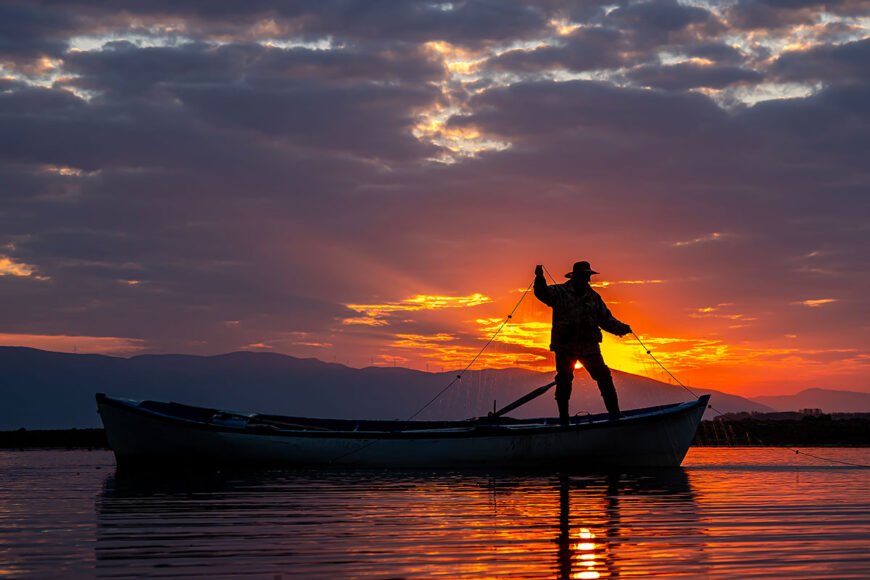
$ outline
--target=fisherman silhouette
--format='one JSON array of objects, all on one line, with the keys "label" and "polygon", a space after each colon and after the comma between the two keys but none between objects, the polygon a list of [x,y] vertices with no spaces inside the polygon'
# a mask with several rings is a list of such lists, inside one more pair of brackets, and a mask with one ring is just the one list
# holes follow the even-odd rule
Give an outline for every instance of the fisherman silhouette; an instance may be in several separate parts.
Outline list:
[{"label": "fisherman silhouette", "polygon": [[589,284],[592,275],[599,273],[591,269],[588,261],[575,262],[571,273],[566,274],[567,282],[548,286],[544,277],[542,264],[535,267],[534,294],[539,300],[553,309],[550,350],[555,353],[556,378],[556,398],[561,426],[568,426],[570,421],[569,406],[575,363],[579,361],[597,384],[611,419],[617,419],[621,416],[616,392],[610,370],[605,364],[600,349],[602,337],[601,329],[621,337],[632,332],[631,327],[615,318],[611,313],[600,296]]}]

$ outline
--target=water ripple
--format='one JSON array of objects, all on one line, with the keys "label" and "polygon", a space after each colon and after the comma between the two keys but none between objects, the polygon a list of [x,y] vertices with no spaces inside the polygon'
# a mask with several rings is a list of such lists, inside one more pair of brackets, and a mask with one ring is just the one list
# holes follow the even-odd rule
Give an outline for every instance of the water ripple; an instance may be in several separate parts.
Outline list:
[{"label": "water ripple", "polygon": [[[117,474],[110,454],[102,452],[54,451],[0,452],[0,575],[135,577],[412,578],[441,576],[452,578],[599,578],[653,575],[700,577],[732,575],[743,578],[867,578],[870,574],[867,548],[870,537],[870,483],[868,471],[831,467],[775,450],[692,449],[683,469],[617,473],[510,473],[476,472],[298,471],[175,477]],[[867,463],[867,449],[826,449],[840,459]]]}]

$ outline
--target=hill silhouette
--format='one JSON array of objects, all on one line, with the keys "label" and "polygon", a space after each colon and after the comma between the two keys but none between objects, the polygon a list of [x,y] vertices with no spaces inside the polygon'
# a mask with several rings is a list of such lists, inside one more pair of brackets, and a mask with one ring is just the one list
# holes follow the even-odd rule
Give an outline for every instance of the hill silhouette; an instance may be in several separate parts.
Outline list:
[{"label": "hill silhouette", "polygon": [[[274,353],[236,352],[214,356],[174,355],[144,355],[124,358],[101,355],[60,353],[21,347],[0,347],[0,394],[0,430],[100,427],[94,400],[95,392],[136,399],[156,399],[235,410],[317,417],[405,419],[432,398],[455,377],[455,372],[432,373],[402,368],[371,367],[359,369],[313,359],[303,359]],[[500,407],[553,379],[551,374],[518,369],[489,369],[469,372],[418,418],[425,419],[458,419],[483,415],[492,410],[494,398]],[[692,396],[682,388],[614,370],[614,378],[623,408],[635,408],[688,400]],[[578,372],[571,401],[571,412],[603,412],[603,406],[596,386],[585,374]],[[699,394],[712,393],[714,405],[723,412],[770,411],[770,407],[736,396],[705,389],[692,389]],[[517,417],[555,416],[555,403],[549,393],[510,414]]]},{"label": "hill silhouette", "polygon": [[753,397],[751,400],[770,407],[778,411],[796,411],[813,408],[820,409],[826,413],[851,413],[870,412],[870,393],[851,391],[816,388],[810,388],[791,395]]}]

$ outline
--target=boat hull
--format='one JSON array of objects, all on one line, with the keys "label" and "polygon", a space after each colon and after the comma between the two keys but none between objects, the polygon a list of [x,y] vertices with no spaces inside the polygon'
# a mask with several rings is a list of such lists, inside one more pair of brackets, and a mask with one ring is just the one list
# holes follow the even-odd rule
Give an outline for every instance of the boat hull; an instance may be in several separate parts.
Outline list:
[{"label": "boat hull", "polygon": [[143,409],[135,402],[98,395],[98,409],[105,427],[107,438],[119,465],[158,465],[319,466],[393,467],[408,468],[483,466],[514,467],[552,465],[603,467],[659,467],[680,465],[694,436],[707,402],[706,396],[694,402],[653,409],[647,413],[635,411],[618,421],[598,420],[578,421],[566,428],[534,422],[518,422],[506,425],[470,422],[442,429],[407,429],[400,432],[290,429],[276,429],[271,433],[244,426],[217,425],[170,416]]}]

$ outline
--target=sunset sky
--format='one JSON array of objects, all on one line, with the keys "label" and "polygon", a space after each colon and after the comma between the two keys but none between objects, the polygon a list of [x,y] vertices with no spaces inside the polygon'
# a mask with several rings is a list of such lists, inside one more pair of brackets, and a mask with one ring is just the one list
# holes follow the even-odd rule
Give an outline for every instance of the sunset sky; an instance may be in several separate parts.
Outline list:
[{"label": "sunset sky", "polygon": [[[541,262],[560,283],[575,260],[589,260],[601,274],[592,279],[609,305],[685,383],[746,395],[793,393],[809,386],[870,391],[870,242],[870,4],[867,0],[578,2],[552,0],[243,2],[217,1],[0,1],[0,344],[123,355],[172,352],[214,354],[238,350],[266,350],[362,367],[377,364],[437,371],[465,367],[520,298]],[[549,369],[549,310],[530,294],[475,368],[518,366]],[[603,350],[612,367],[664,380],[632,338],[606,337]]]}]

